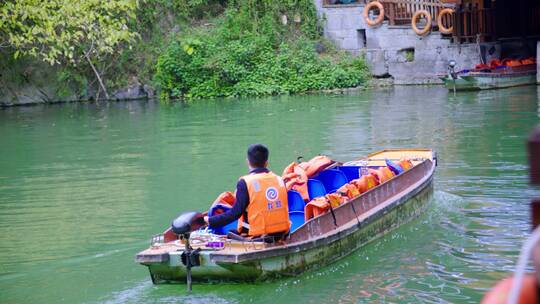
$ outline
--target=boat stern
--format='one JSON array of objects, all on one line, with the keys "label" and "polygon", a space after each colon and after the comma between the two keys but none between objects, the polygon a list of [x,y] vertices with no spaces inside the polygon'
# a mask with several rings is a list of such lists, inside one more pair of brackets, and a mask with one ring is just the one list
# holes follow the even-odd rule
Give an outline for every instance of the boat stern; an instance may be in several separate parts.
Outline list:
[{"label": "boat stern", "polygon": [[[186,282],[187,271],[186,260],[184,253],[184,245],[177,241],[169,243],[154,244],[149,248],[140,252],[135,256],[135,261],[140,264],[148,267],[153,284],[164,283],[182,283]],[[195,258],[195,265],[191,267],[192,279],[199,282],[208,282],[225,280],[229,281],[233,280],[244,281],[256,280],[262,273],[259,266],[252,263],[247,264],[231,262],[216,262],[212,256],[215,250],[198,250],[194,255],[192,252],[192,262]]]}]

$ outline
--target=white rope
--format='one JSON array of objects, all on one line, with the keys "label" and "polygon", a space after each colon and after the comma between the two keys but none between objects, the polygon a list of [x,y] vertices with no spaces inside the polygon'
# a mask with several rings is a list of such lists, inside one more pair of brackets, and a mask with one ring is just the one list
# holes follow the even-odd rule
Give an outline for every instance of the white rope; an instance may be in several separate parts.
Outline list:
[{"label": "white rope", "polygon": [[516,267],[515,274],[508,300],[508,304],[518,304],[519,297],[522,285],[523,277],[531,254],[533,249],[536,244],[540,239],[540,226],[535,229],[531,235],[524,243]]}]

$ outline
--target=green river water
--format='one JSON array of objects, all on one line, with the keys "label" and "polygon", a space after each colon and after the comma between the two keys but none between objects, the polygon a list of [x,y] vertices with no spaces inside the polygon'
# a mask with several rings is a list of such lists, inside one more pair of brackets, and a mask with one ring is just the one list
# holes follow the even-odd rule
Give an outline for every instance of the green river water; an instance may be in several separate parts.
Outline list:
[{"label": "green river water", "polygon": [[[315,95],[236,100],[201,101],[188,105],[177,103],[166,105],[151,101],[92,104],[82,103],[0,109],[0,303],[372,303],[477,303],[487,288],[513,270],[520,247],[530,228],[528,202],[537,192],[528,185],[525,140],[532,128],[540,122],[540,87],[529,86],[504,90],[450,94],[442,87],[400,87],[338,95]],[[238,177],[246,172],[245,151],[247,145],[254,142],[265,142],[271,150],[270,167],[278,173],[299,155],[309,157],[323,152],[339,160],[348,160],[379,149],[395,147],[431,147],[438,151],[440,161],[435,178],[434,197],[427,212],[417,219],[389,233],[336,263],[294,277],[268,282],[240,284],[195,285],[193,295],[186,294],[185,285],[152,285],[146,268],[134,263],[134,254],[148,246],[151,235],[163,231],[178,213],[188,210],[204,210],[221,191],[233,189]]]}]

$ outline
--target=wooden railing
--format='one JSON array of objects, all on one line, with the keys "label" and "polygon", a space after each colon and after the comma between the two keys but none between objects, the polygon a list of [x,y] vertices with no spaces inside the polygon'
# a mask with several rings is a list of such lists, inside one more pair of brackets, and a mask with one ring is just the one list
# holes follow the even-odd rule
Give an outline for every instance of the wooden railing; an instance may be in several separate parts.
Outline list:
[{"label": "wooden railing", "polygon": [[[382,3],[385,10],[385,18],[389,20],[389,25],[407,25],[411,23],[411,20],[415,12],[422,9],[428,11],[432,18],[432,25],[435,26],[437,17],[440,11],[444,8],[449,7],[453,8],[458,0],[381,0],[377,0]],[[349,4],[364,4],[375,0],[354,0]],[[341,5],[336,3],[336,0],[324,0],[322,5]]]},{"label": "wooden railing", "polygon": [[390,25],[403,25],[410,24],[414,13],[419,10],[427,10],[430,14],[432,18],[432,25],[436,27],[436,20],[439,13],[443,8],[455,6],[451,4],[445,4],[438,0],[380,0],[385,9],[385,15],[388,19]]},{"label": "wooden railing", "polygon": [[323,0],[323,5],[339,5],[356,4],[363,4],[367,1],[363,0],[354,0],[346,1],[328,0]]},{"label": "wooden railing", "polygon": [[453,35],[454,42],[459,43],[465,43],[478,42],[493,41],[495,38],[495,21],[494,14],[495,10],[492,8],[481,8],[476,4],[469,4],[465,5],[458,5],[455,10],[453,24],[454,24]]}]

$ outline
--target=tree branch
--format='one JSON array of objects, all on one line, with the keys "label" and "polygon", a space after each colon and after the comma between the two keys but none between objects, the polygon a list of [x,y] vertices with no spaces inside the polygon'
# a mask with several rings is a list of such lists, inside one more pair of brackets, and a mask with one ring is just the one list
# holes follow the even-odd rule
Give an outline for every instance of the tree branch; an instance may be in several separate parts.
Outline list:
[{"label": "tree branch", "polygon": [[105,86],[99,73],[96,69],[91,60],[87,52],[85,55],[85,56],[95,75],[103,91],[106,98],[107,99],[109,99],[109,96]]}]

